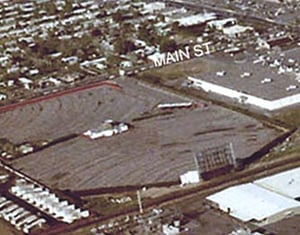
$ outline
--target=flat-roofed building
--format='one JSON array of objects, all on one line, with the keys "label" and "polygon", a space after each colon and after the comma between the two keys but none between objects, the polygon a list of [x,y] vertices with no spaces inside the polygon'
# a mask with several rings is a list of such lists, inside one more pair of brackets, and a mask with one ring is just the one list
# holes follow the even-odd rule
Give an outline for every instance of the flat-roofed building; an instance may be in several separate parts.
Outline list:
[{"label": "flat-roofed building", "polygon": [[267,177],[257,180],[254,183],[269,190],[273,191],[282,195],[295,199],[300,199],[300,167],[294,169],[286,171]]},{"label": "flat-roofed building", "polygon": [[215,204],[220,209],[226,212],[232,216],[239,219],[244,222],[252,222],[259,225],[263,225],[272,223],[278,221],[295,214],[300,214],[300,202],[269,190],[252,183],[249,183],[231,187],[224,190],[216,193],[207,197],[207,199]]}]

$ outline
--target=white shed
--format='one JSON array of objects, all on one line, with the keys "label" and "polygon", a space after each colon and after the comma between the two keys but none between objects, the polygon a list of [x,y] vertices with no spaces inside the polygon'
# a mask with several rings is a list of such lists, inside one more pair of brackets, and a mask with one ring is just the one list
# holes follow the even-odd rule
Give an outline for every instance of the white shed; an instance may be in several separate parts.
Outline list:
[{"label": "white shed", "polygon": [[181,185],[189,184],[194,183],[198,183],[200,182],[200,178],[199,173],[198,171],[189,171],[181,175],[180,176]]}]

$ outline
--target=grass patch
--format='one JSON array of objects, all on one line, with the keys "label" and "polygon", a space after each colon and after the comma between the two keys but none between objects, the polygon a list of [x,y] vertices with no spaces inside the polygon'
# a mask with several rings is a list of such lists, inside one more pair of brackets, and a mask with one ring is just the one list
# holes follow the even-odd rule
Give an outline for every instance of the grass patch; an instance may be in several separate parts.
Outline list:
[{"label": "grass patch", "polygon": [[[138,206],[137,197],[135,193],[128,193],[124,194],[108,194],[96,196],[87,197],[83,198],[89,203],[87,203],[88,207],[92,209],[94,211],[104,216],[110,216],[125,212],[134,210],[138,210]],[[118,203],[117,201],[122,201],[122,203]],[[143,201],[144,203],[144,198]]]},{"label": "grass patch", "polygon": [[175,80],[180,78],[184,78],[188,76],[190,76],[194,74],[198,74],[205,71],[207,66],[205,61],[201,60],[201,58],[195,58],[193,59],[178,63],[169,65],[149,71],[147,71],[138,76],[143,77],[156,78],[163,81],[171,80]]},{"label": "grass patch", "polygon": [[283,113],[276,116],[276,118],[284,122],[292,124],[294,126],[300,127],[300,109],[296,107],[296,108],[289,110]]},{"label": "grass patch", "polygon": [[269,161],[274,160],[280,158],[291,158],[297,156],[299,156],[300,150],[300,143],[299,145],[300,139],[300,109],[298,108],[293,108],[277,115],[273,118],[289,125],[298,128],[294,134],[290,136],[289,141],[286,141],[279,146],[273,149],[274,150],[267,155],[267,156],[262,159],[262,161]]},{"label": "grass patch", "polygon": [[152,72],[148,71],[138,76],[143,76],[151,78],[157,78],[158,80],[162,79],[163,80],[175,80],[183,76],[186,76],[186,73],[179,65],[175,64],[173,65],[171,65],[164,68],[160,68],[150,71]]}]

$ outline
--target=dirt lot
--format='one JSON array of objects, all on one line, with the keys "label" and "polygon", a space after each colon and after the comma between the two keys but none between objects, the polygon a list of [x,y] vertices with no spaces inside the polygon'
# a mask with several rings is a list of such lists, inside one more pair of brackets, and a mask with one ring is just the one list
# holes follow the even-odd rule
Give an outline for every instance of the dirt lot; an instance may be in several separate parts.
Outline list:
[{"label": "dirt lot", "polygon": [[9,224],[2,220],[0,220],[0,234],[3,235],[19,235],[23,233],[17,231],[10,226]]},{"label": "dirt lot", "polygon": [[151,108],[161,101],[171,100],[169,96],[157,94],[157,92],[148,92],[148,96],[144,98],[145,89],[136,86],[132,86],[129,82],[126,82],[126,89],[122,91],[105,86],[79,92],[37,103],[24,106],[16,110],[0,114],[0,126],[1,124],[0,136],[8,139],[15,143],[20,143],[24,141],[42,140],[40,139],[50,140],[70,134],[75,133],[81,133],[90,128],[96,128],[104,119],[116,119],[120,121],[128,121]]},{"label": "dirt lot", "polygon": [[[194,169],[193,152],[228,142],[233,142],[235,153],[238,158],[246,158],[272,139],[278,134],[275,130],[264,126],[254,119],[226,109],[211,105],[206,108],[198,108],[191,110],[180,110],[164,113],[155,108],[158,103],[182,101],[181,98],[152,89],[137,85],[134,81],[118,80],[119,84],[124,88],[120,91],[105,87],[96,88],[29,105],[0,115],[0,135],[16,143],[45,139],[49,140],[75,133],[79,134],[88,129],[97,127],[100,123],[106,119],[129,122],[134,125],[133,129],[126,133],[107,139],[90,140],[81,136],[58,144],[49,148],[14,161],[13,166],[48,185],[62,189],[69,189],[73,190],[117,186],[144,184],[178,180],[180,174]],[[138,121],[132,121],[141,115],[147,117]]]},{"label": "dirt lot", "polygon": [[292,217],[291,218],[285,219],[276,223],[272,224],[269,225],[264,227],[266,230],[271,232],[275,234],[279,234],[291,235],[300,234],[300,226],[299,228],[300,220],[300,216],[298,215]]}]

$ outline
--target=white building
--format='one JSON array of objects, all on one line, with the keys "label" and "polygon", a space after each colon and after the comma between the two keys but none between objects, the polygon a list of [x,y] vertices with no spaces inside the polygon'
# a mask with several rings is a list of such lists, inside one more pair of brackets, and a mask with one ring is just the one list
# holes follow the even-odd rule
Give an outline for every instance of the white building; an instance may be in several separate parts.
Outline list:
[{"label": "white building", "polygon": [[129,126],[127,124],[123,123],[118,123],[111,120],[106,120],[100,127],[96,129],[92,129],[87,131],[83,133],[83,135],[88,137],[91,139],[95,139],[99,138],[108,137],[125,132],[129,130]]},{"label": "white building", "polygon": [[181,175],[180,176],[181,185],[191,184],[194,183],[198,183],[200,182],[200,178],[199,173],[198,171],[189,171]]},{"label": "white building", "polygon": [[164,2],[152,2],[154,3],[149,3],[144,5],[144,11],[146,11],[146,12],[151,14],[155,12],[155,11],[159,11],[164,10],[166,6]]},{"label": "white building", "polygon": [[0,93],[0,101],[2,101],[6,99],[7,99],[7,95],[6,95],[2,93]]},{"label": "white building", "polygon": [[180,233],[180,232],[179,228],[172,225],[166,224],[165,223],[162,227],[163,230],[163,234],[166,235],[176,235]]},{"label": "white building", "polygon": [[294,169],[286,171],[267,177],[257,180],[254,183],[262,187],[273,191],[291,198],[295,199],[300,197],[300,167]]},{"label": "white building", "polygon": [[32,88],[32,84],[33,84],[32,80],[29,79],[24,77],[22,77],[18,79],[20,83],[21,82],[22,83],[25,89],[30,90]]},{"label": "white building", "polygon": [[245,92],[239,91],[219,85],[199,79],[191,77],[188,77],[188,79],[191,83],[191,87],[199,88],[209,93],[210,92],[228,97],[238,101],[239,102],[243,104],[248,104],[253,105],[257,107],[271,111],[277,110],[282,108],[300,103],[300,94],[291,95],[289,96],[273,100],[269,100],[252,95],[246,94]]},{"label": "white building", "polygon": [[228,18],[224,19],[218,20],[213,20],[207,23],[209,24],[207,24],[210,28],[214,28],[218,30],[222,30],[226,25],[230,24],[231,26],[236,24],[237,22],[235,18]]},{"label": "white building", "polygon": [[207,197],[208,200],[214,203],[223,211],[228,213],[232,216],[239,219],[244,222],[255,221],[253,222],[257,224],[264,225],[275,222],[288,217],[293,214],[300,214],[300,202],[290,198],[264,188],[258,185],[251,183],[249,183],[231,187],[224,190],[216,193]]},{"label": "white building", "polygon": [[202,13],[195,15],[191,15],[177,19],[174,21],[179,23],[179,26],[186,27],[187,27],[204,23],[208,22],[208,21],[216,19],[216,14],[214,13]]},{"label": "white building", "polygon": [[253,28],[249,26],[234,25],[230,27],[226,27],[222,29],[223,33],[227,36],[231,38],[234,38],[239,37],[244,33],[247,31],[253,31]]}]

